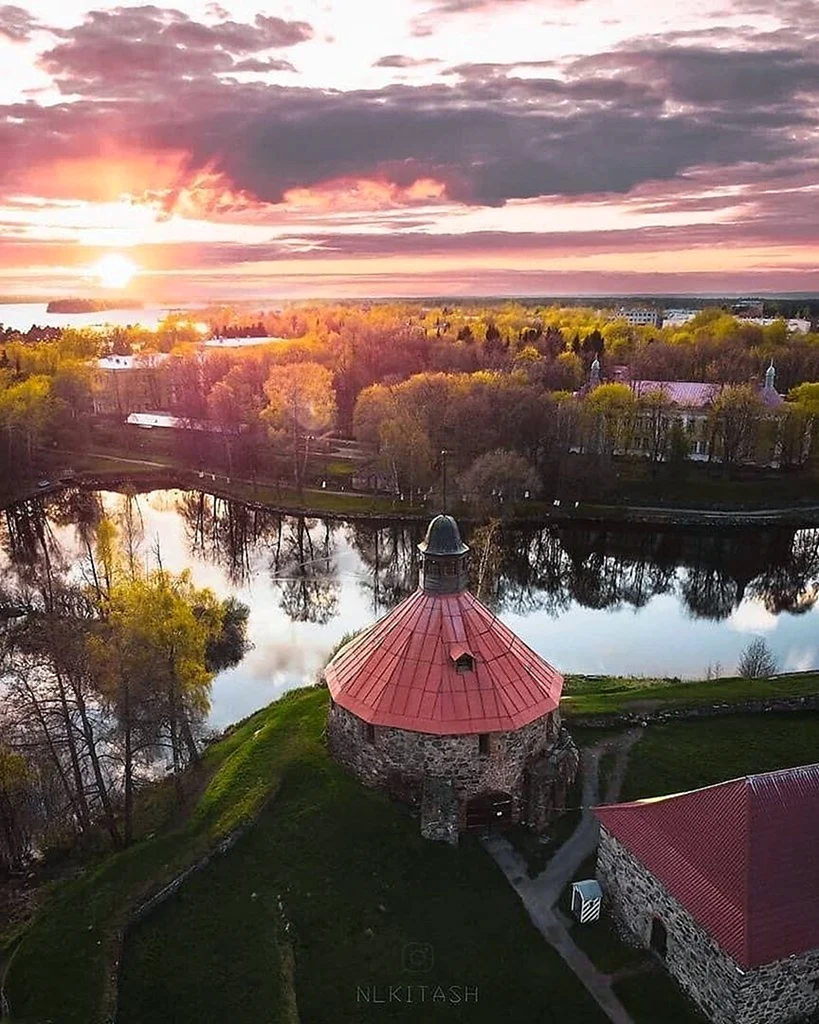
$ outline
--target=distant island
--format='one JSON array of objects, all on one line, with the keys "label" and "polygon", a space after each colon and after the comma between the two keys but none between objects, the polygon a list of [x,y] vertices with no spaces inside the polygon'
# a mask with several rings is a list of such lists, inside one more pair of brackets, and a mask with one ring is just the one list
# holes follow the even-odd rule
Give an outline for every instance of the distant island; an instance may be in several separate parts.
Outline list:
[{"label": "distant island", "polygon": [[69,298],[49,301],[47,308],[47,313],[79,313],[98,312],[106,310],[129,308],[143,308],[144,303],[133,299],[105,299]]}]

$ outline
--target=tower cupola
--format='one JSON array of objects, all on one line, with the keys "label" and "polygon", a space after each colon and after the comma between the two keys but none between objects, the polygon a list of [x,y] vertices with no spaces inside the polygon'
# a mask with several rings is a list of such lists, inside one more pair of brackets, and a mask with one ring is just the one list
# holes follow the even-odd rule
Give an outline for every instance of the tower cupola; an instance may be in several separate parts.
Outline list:
[{"label": "tower cupola", "polygon": [[468,583],[467,558],[469,547],[462,541],[456,520],[452,516],[441,514],[431,520],[425,538],[418,546],[421,556],[421,585],[423,590],[429,593],[450,594],[466,590]]}]

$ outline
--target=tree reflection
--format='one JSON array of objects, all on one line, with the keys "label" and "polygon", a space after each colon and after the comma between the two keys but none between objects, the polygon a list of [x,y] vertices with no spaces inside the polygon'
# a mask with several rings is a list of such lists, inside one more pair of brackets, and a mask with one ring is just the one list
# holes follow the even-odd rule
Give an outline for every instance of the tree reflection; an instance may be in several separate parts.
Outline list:
[{"label": "tree reflection", "polygon": [[372,610],[375,616],[392,607],[415,590],[418,584],[419,559],[417,546],[423,537],[425,524],[414,522],[367,523],[359,520],[352,524],[349,533],[351,543],[369,571],[360,581],[361,587],[370,594]]},{"label": "tree reflection", "polygon": [[801,615],[813,608],[819,598],[819,529],[801,531],[797,533],[785,560],[772,565],[756,579],[752,581],[748,589],[750,594],[761,601],[769,612],[776,614],[787,612]]},{"label": "tree reflection", "polygon": [[257,568],[262,547],[281,532],[282,517],[278,514],[237,501],[230,500],[200,492],[188,492],[182,496],[177,504],[177,509],[185,524],[187,540],[192,553],[222,567],[231,583],[237,586],[244,584]]},{"label": "tree reflection", "polygon": [[[331,540],[331,535],[336,526],[327,521],[318,522],[300,517],[295,519],[289,518],[282,532],[271,563],[271,573],[281,589],[281,607],[292,621],[326,623],[337,614],[340,588]],[[314,541],[314,531],[318,536]]]},{"label": "tree reflection", "polygon": [[[471,546],[471,589],[498,613],[562,615],[575,604],[592,609],[641,608],[658,595],[673,595],[694,618],[724,621],[746,597],[759,601],[771,614],[806,612],[819,602],[819,531],[772,527],[718,531],[697,529],[656,531],[631,526],[574,524],[537,527],[506,524],[464,527],[464,538]],[[355,573],[359,587],[367,593],[374,619],[409,595],[418,584],[418,546],[426,526],[425,522],[363,521],[348,523],[291,517],[197,491],[181,495],[176,508],[184,523],[191,555],[221,566],[233,586],[241,586],[268,567],[279,591],[282,608],[293,621],[325,623],[339,613],[338,552],[353,551],[361,561]],[[74,524],[81,552],[90,548],[103,509],[98,495],[74,488],[46,501],[37,497],[6,510],[0,524],[0,543],[7,557],[8,571],[35,587],[48,559],[53,569],[71,557],[59,545],[51,528]],[[121,533],[139,543],[140,513],[135,501],[126,495],[117,514]]]}]

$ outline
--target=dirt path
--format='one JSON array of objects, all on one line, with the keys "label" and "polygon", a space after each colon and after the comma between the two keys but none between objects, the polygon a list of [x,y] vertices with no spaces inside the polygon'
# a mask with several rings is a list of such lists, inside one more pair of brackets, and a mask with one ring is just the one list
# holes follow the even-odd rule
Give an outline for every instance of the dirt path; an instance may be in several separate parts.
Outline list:
[{"label": "dirt path", "polygon": [[[635,1024],[612,989],[612,979],[599,971],[573,940],[556,905],[561,894],[581,863],[595,850],[598,839],[598,824],[590,808],[601,802],[616,802],[627,768],[629,751],[643,731],[634,729],[583,750],[581,754],[582,800],[583,812],[579,824],[568,840],[562,845],[543,872],[534,878],[529,878],[524,860],[504,837],[491,835],[482,840],[485,846],[523,902],[534,924],[583,984],[613,1024]],[[601,801],[599,795],[599,757],[608,750],[616,753],[614,768]]]}]

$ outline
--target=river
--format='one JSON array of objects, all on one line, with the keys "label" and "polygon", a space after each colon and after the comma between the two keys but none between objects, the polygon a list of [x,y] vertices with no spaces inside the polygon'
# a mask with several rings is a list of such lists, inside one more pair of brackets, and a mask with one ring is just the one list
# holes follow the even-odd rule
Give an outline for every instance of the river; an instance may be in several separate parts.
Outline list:
[{"label": "river", "polygon": [[[480,595],[523,640],[563,672],[701,678],[719,662],[722,674],[732,674],[743,647],[755,636],[765,637],[783,672],[819,668],[819,531],[769,527],[723,531],[679,531],[573,525],[508,530]],[[213,683],[210,723],[218,729],[247,715],[289,689],[312,681],[341,637],[374,621],[417,585],[416,546],[424,524],[286,518],[200,493],[163,490],[133,498],[141,527],[140,547],[150,562],[158,546],[164,567],[178,571],[188,566],[197,585],[210,587],[220,597],[234,595],[250,607],[249,636],[253,646],[239,666],[221,673]],[[22,526],[41,513],[47,518],[56,563],[62,559],[69,573],[78,565],[82,547],[78,526],[88,506],[82,491],[69,491],[9,509],[0,526],[0,579],[8,581],[23,572],[28,559]],[[108,491],[99,496],[108,515],[119,516],[128,498]]]}]

